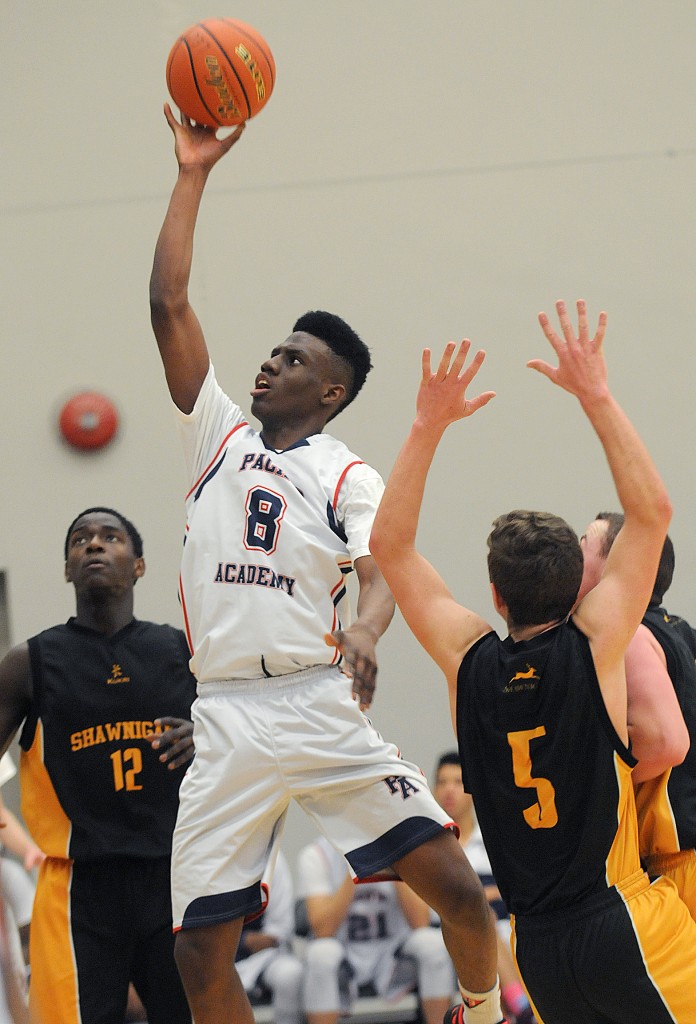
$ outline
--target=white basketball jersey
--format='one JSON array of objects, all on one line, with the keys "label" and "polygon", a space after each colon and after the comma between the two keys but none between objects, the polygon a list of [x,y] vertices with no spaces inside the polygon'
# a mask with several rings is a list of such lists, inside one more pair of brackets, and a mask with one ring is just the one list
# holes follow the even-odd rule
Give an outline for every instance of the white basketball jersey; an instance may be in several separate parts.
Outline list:
[{"label": "white basketball jersey", "polygon": [[280,452],[266,447],[258,431],[251,428],[238,406],[219,388],[211,365],[191,415],[179,413],[180,427],[191,488],[186,498],[187,525],[180,580],[180,596],[192,658],[191,667],[199,681],[270,676],[296,672],[312,665],[339,663],[340,654],[324,643],[324,634],[351,624],[345,580],[356,558],[369,554],[369,535],[383,489],[381,477],[331,435],[316,434]]}]

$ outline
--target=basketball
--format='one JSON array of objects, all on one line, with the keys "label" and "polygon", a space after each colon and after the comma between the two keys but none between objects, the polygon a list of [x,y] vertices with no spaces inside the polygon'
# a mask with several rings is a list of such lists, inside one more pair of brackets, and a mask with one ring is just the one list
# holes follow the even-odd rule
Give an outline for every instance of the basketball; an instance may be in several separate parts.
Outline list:
[{"label": "basketball", "polygon": [[170,51],[166,67],[167,87],[174,102],[182,113],[198,124],[214,128],[236,125],[253,117],[264,107],[271,95],[275,81],[275,62],[269,46],[256,29],[240,21],[229,18],[217,18],[202,21],[191,26],[180,35]]}]

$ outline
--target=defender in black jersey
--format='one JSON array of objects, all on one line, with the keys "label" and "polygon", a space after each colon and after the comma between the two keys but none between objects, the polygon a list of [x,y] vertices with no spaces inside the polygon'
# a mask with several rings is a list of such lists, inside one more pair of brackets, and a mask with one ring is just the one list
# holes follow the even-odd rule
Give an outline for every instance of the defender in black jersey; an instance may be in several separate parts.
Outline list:
[{"label": "defender in black jersey", "polygon": [[[665,875],[674,881],[682,899],[696,920],[696,665],[694,661],[693,629],[683,618],[670,614],[661,604],[672,581],[675,561],[672,540],[666,537],[649,605],[640,628],[650,639],[653,648],[626,661],[629,693],[629,721],[636,716],[631,713],[631,691],[640,686],[639,697],[645,689],[643,718],[648,719],[641,736],[631,733],[636,748],[642,750],[653,769],[633,778],[638,812],[640,852],[645,869],[651,877]],[[590,584],[600,570],[624,522],[621,513],[600,513],[588,529],[595,530],[599,538],[597,561]],[[658,688],[660,672],[666,675],[676,711],[669,715],[665,708],[668,702],[663,690]],[[679,736],[683,730],[682,746],[670,742],[673,733]],[[637,645],[640,629],[630,646]],[[661,728],[654,727],[657,719]]]},{"label": "defender in black jersey", "polygon": [[4,750],[22,723],[20,772],[22,815],[35,841],[46,855],[38,880],[30,938],[30,1013],[42,1024],[123,1024],[131,981],[144,1004],[150,1024],[190,1024],[190,1014],[174,959],[170,887],[170,859],[180,780],[193,752],[190,708],[196,693],[184,633],[170,626],[136,620],[133,616],[133,587],[145,570],[141,538],[133,525],[116,511],[97,507],[81,514],[70,526],[66,540],[65,578],[75,586],[77,614],[64,624],[47,629],[10,651],[0,665],[0,742]]},{"label": "defender in black jersey", "polygon": [[578,398],[604,449],[626,520],[610,554],[600,583],[575,607],[584,567],[578,536],[563,520],[547,513],[515,511],[498,518],[488,539],[488,567],[494,606],[506,621],[509,637],[501,640],[484,619],[457,603],[439,575],[415,548],[416,531],[428,470],[446,426],[479,410],[493,395],[489,391],[469,400],[465,394],[483,362],[483,351],[466,365],[470,342],[448,346],[434,374],[426,349],[415,423],[392,471],[373,529],[370,547],[411,629],[445,674],[460,752],[464,787],[471,793],[495,879],[513,920],[513,951],[539,1022],[550,1024],[696,1024],[696,927],[670,881],[651,882],[640,866],[637,818],[630,773],[636,762],[629,749],[624,654],[647,606],[671,514],[669,497],[642,442],[609,390],[602,348],[607,317],[601,313],[595,337],[589,334],[585,304],[579,301],[577,334],[563,302],[556,303],[563,336],[556,334],[544,313],[539,321],[558,358],[557,368],[537,358],[526,364]]}]

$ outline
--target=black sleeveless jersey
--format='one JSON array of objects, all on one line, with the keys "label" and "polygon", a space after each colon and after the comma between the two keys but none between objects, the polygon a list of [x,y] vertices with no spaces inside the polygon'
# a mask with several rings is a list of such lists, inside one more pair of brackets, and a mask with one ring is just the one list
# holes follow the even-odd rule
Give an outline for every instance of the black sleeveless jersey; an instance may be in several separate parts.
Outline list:
[{"label": "black sleeveless jersey", "polygon": [[636,795],[639,817],[641,852],[643,856],[671,853],[696,848],[696,667],[692,650],[689,644],[691,628],[684,620],[655,605],[651,605],[642,622],[652,633],[664,651],[667,667],[691,740],[690,748],[683,762],[658,778],[639,784]]},{"label": "black sleeveless jersey", "polygon": [[178,804],[178,789],[185,769],[168,770],[146,738],[155,730],[154,719],[166,716],[188,718],[197,687],[188,667],[189,653],[183,632],[169,626],[134,620],[111,638],[70,621],[47,630],[28,640],[33,687],[33,703],[20,736],[21,809],[25,822],[38,846],[49,856],[85,860],[121,856],[150,858],[169,855]]},{"label": "black sleeveless jersey", "polygon": [[569,621],[525,641],[500,640],[494,631],[481,638],[466,654],[459,669],[457,695],[457,729],[464,787],[471,794],[495,879],[510,913],[518,916],[572,908],[583,898],[606,890],[640,868],[635,805],[630,773],[636,762],[612,726],[602,698],[587,638]]}]

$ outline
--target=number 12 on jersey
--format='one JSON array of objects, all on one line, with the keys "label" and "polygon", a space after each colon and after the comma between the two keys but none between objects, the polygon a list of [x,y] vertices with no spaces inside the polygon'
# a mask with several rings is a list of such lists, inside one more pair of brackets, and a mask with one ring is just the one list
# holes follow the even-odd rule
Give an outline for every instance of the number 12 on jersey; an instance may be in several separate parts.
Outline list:
[{"label": "number 12 on jersey", "polygon": [[[128,791],[141,790],[143,785],[137,783],[137,777],[142,770],[142,754],[139,748],[128,748],[124,750],[117,750],[109,756],[113,765],[114,787],[117,792],[124,789]],[[124,767],[130,763],[130,767]]]}]

